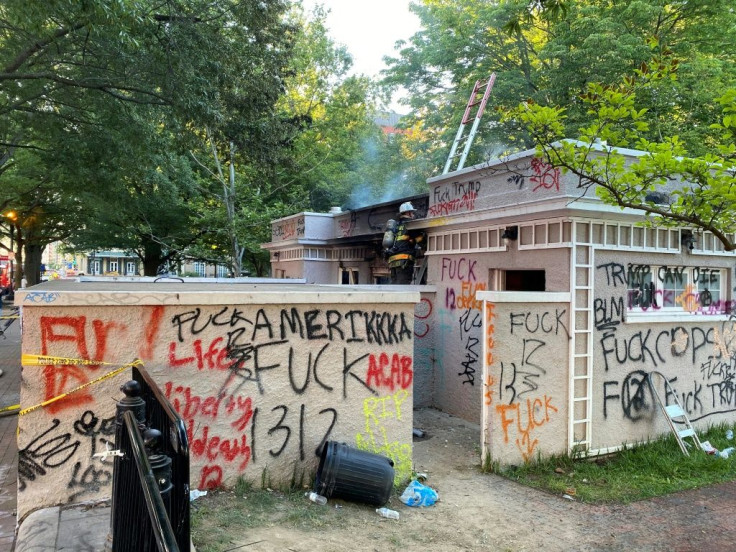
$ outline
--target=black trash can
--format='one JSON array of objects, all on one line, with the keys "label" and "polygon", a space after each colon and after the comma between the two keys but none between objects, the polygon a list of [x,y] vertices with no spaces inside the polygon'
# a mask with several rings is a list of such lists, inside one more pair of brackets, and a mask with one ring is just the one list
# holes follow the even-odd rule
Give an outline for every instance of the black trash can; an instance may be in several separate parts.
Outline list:
[{"label": "black trash can", "polygon": [[346,444],[333,441],[328,441],[321,452],[319,465],[315,483],[314,491],[328,498],[338,498],[380,506],[388,502],[393,486],[394,474],[393,461],[387,457],[363,451],[350,447]]}]

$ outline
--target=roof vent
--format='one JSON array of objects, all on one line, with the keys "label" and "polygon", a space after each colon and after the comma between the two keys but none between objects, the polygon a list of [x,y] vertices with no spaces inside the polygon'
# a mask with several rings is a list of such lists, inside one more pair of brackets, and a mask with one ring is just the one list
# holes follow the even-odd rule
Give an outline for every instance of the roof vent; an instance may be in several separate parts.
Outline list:
[{"label": "roof vent", "polygon": [[342,212],[342,211],[341,207],[337,206],[332,206],[334,207],[331,207],[329,212],[332,214],[338,214]]}]

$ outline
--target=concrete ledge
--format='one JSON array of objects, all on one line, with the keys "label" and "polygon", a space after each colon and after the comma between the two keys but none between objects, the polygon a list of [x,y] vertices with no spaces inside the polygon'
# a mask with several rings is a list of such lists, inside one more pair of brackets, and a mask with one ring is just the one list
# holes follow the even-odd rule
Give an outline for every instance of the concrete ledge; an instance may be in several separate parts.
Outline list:
[{"label": "concrete ledge", "polygon": [[228,304],[246,305],[285,304],[372,304],[418,303],[420,299],[419,286],[367,285],[363,286],[291,284],[200,283],[158,282],[79,282],[71,280],[56,280],[39,284],[30,288],[16,291],[15,305],[30,306],[97,306],[104,305],[127,306],[162,305],[222,305],[224,300]]}]

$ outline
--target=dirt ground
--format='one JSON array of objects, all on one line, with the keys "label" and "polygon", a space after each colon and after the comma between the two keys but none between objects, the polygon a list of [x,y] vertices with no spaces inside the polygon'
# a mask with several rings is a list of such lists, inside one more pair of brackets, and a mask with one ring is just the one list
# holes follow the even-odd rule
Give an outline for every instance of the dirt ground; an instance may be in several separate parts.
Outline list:
[{"label": "dirt ground", "polygon": [[[429,437],[414,441],[415,471],[428,473],[427,484],[439,492],[440,502],[428,508],[409,508],[393,495],[388,506],[401,514],[398,521],[382,518],[375,513],[375,507],[333,500],[321,507],[297,496],[290,502],[283,497],[268,513],[268,517],[252,527],[237,526],[244,523],[219,520],[218,528],[226,531],[226,539],[207,549],[213,552],[257,552],[432,551],[444,552],[475,551],[512,552],[539,550],[550,552],[590,551],[621,552],[698,552],[705,550],[736,552],[736,515],[736,481],[692,490],[625,505],[591,505],[526,487],[494,474],[483,474],[479,468],[479,426],[431,409],[422,409],[414,412],[414,427],[425,430]],[[226,497],[227,492],[218,497],[203,497],[213,505],[226,503],[234,512],[244,497]]]},{"label": "dirt ground", "polygon": [[[232,539],[232,546],[218,552],[247,550],[252,551],[382,551],[391,550],[414,551],[454,551],[477,550],[509,551],[536,550],[546,542],[545,550],[572,550],[565,544],[572,535],[560,535],[559,548],[554,545],[557,538],[550,539],[548,522],[534,515],[535,508],[544,511],[568,508],[569,501],[526,488],[495,475],[481,473],[479,466],[479,426],[431,409],[415,410],[414,427],[425,430],[427,437],[414,440],[414,470],[428,474],[426,483],[438,492],[440,501],[431,507],[413,508],[406,506],[394,495],[387,506],[401,513],[399,521],[384,519],[375,513],[375,507],[351,504],[340,500],[330,500],[324,508],[330,509],[325,526],[320,529],[303,530],[281,525],[265,526],[243,531],[242,538]],[[563,520],[555,516],[554,526]]]}]

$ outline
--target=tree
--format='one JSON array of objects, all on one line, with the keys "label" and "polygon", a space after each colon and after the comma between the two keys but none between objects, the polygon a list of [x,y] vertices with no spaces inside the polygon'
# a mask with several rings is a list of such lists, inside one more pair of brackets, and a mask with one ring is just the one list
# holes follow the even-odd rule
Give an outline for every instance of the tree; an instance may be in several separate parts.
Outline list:
[{"label": "tree", "polygon": [[707,124],[719,113],[716,99],[725,88],[736,86],[736,14],[730,1],[688,2],[653,0],[602,1],[546,1],[424,0],[411,6],[422,22],[422,29],[401,48],[399,57],[388,60],[390,65],[384,82],[389,86],[401,85],[409,90],[409,102],[422,126],[425,148],[435,174],[441,170],[475,81],[487,79],[493,71],[498,76],[468,163],[477,163],[511,149],[533,144],[528,134],[503,122],[502,115],[523,100],[566,107],[566,133],[573,136],[587,119],[586,107],[579,99],[591,81],[613,86],[638,68],[656,68],[659,58],[670,57],[679,61],[677,81],[659,81],[638,96],[649,125],[647,136],[651,141],[677,134],[691,151],[700,156],[718,136]]},{"label": "tree", "polygon": [[[665,68],[654,75],[640,71],[637,79],[629,79],[623,84],[614,88],[591,83],[588,93],[580,99],[588,108],[590,119],[576,140],[565,140],[565,108],[523,104],[509,116],[525,125],[537,144],[538,152],[553,165],[576,175],[581,189],[593,188],[601,199],[608,204],[639,210],[647,215],[649,224],[691,228],[712,233],[728,252],[736,249],[736,123],[736,89],[731,89],[717,99],[722,115],[709,127],[718,135],[711,152],[698,156],[689,155],[680,137],[672,136],[656,142],[646,138],[649,128],[644,109],[637,108],[637,90],[645,89],[651,80],[671,80],[675,75]],[[646,153],[629,163],[618,148],[633,147]]]},{"label": "tree", "polygon": [[[149,275],[163,259],[163,246],[192,221],[178,210],[193,188],[164,176],[172,186],[164,204],[154,197],[161,192],[161,167],[180,165],[165,152],[174,143],[180,155],[187,151],[168,134],[222,122],[224,104],[236,98],[245,117],[229,125],[260,129],[265,104],[258,100],[266,87],[279,88],[290,35],[281,18],[286,4],[280,0],[258,2],[179,0],[162,3],[53,0],[42,5],[10,0],[0,10],[0,196],[0,204],[22,211],[36,206],[24,203],[29,192],[44,187],[43,197],[54,198],[53,189],[85,206],[66,227],[75,229],[78,244],[82,233],[99,224],[88,215],[104,213],[121,229],[108,235],[126,245],[135,234],[123,215],[129,214],[140,225],[138,245]],[[45,169],[43,180],[26,180],[21,188],[7,185],[7,167],[18,166],[31,156],[18,156],[21,151],[35,152],[34,164]],[[157,141],[139,138],[158,134],[159,149],[143,152],[138,142],[154,145]],[[156,216],[156,209],[178,224],[154,226],[166,216]],[[260,135],[252,131],[250,143],[257,143]],[[232,92],[247,85],[249,94]],[[137,207],[119,208],[137,200]],[[161,130],[154,124],[166,124]]]}]

